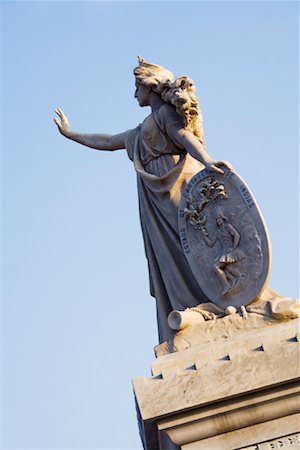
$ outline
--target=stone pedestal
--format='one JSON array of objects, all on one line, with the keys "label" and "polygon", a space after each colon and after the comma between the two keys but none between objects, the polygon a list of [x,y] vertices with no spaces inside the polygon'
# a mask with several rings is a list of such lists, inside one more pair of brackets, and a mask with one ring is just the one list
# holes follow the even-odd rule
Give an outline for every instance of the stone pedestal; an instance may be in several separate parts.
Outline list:
[{"label": "stone pedestal", "polygon": [[[163,450],[209,450],[300,449],[300,434],[299,331],[299,318],[284,322],[274,322],[254,331],[240,331],[230,335],[220,335],[210,342],[207,336],[205,342],[171,353],[166,353],[163,346],[157,350],[159,355],[152,365],[152,378],[139,377],[133,381],[141,436],[146,450]],[[184,340],[184,329],[180,334],[180,341]]]}]

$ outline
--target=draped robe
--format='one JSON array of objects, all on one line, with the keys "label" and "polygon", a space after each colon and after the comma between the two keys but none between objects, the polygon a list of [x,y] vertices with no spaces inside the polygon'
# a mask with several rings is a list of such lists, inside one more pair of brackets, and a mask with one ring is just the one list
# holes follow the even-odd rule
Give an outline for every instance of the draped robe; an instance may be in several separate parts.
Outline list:
[{"label": "draped robe", "polygon": [[137,177],[140,218],[146,256],[148,261],[150,284],[150,293],[156,300],[159,337],[160,343],[166,340],[172,335],[167,323],[167,316],[174,309],[183,310],[188,307],[192,307],[208,301],[192,273],[183,251],[180,240],[178,225],[178,208],[185,186],[194,175],[204,168],[203,164],[191,157],[176,139],[176,131],[183,128],[183,121],[172,106],[165,104],[146,118],[144,122],[133,130],[128,130],[125,134],[125,145],[129,158],[133,161]]}]

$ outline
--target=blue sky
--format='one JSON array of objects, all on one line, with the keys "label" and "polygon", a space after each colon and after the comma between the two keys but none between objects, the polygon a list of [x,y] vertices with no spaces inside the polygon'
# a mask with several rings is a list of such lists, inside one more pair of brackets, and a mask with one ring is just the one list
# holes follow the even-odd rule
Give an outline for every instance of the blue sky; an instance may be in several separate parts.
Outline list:
[{"label": "blue sky", "polygon": [[146,263],[139,223],[135,174],[126,152],[102,153],[85,148],[61,137],[53,124],[54,108],[60,106],[69,117],[72,127],[78,131],[116,133],[135,127],[150,111],[140,108],[133,97],[134,83],[132,72],[138,54],[171,70],[178,76],[186,74],[194,79],[204,119],[204,127],[208,151],[215,158],[229,160],[251,188],[262,210],[270,233],[273,252],[273,266],[270,285],[285,296],[298,297],[298,4],[293,2],[22,2],[7,1],[2,3],[3,30],[2,72],[3,90],[4,257],[3,346],[3,449],[54,448],[140,449],[131,384],[131,379],[143,375],[148,376],[157,339],[154,302],[149,295]]}]

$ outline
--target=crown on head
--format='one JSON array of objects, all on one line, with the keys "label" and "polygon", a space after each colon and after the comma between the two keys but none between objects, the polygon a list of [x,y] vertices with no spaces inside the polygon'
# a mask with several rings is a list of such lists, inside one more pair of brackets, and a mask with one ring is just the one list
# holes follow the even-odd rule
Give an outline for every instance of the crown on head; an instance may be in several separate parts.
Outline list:
[{"label": "crown on head", "polygon": [[174,77],[173,73],[159,65],[147,62],[145,59],[140,56],[137,56],[139,63],[139,67],[146,69],[150,76],[154,76],[160,79],[174,81]]}]

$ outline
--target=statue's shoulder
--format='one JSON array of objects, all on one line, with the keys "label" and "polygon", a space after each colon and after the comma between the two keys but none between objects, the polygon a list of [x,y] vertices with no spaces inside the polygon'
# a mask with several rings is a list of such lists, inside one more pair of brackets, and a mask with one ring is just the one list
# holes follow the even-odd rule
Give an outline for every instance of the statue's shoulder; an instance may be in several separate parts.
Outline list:
[{"label": "statue's shoulder", "polygon": [[156,121],[162,129],[163,128],[167,128],[171,124],[177,123],[179,126],[183,126],[183,121],[179,114],[177,112],[174,106],[166,103],[165,103],[156,111],[154,116]]}]

